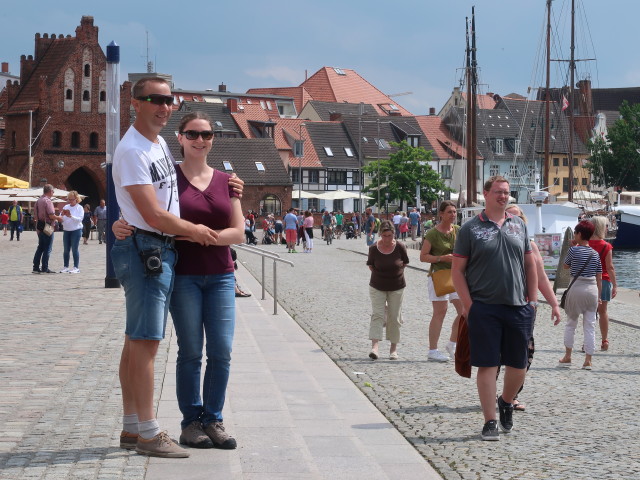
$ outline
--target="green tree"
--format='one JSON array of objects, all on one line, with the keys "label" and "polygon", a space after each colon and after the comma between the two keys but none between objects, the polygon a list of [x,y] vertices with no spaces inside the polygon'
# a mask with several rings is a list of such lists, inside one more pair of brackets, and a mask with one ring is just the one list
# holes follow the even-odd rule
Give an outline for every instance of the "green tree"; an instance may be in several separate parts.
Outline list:
[{"label": "green tree", "polygon": [[620,187],[633,191],[640,190],[640,146],[640,104],[629,105],[625,100],[620,108],[621,118],[614,123],[609,129],[605,139],[599,138],[589,142],[591,156],[586,166],[592,174],[595,183],[609,187]]},{"label": "green tree", "polygon": [[390,154],[388,159],[382,159],[370,162],[363,168],[364,172],[373,175],[369,186],[362,189],[366,193],[372,193],[373,199],[368,202],[370,206],[377,203],[379,185],[381,202],[384,206],[387,191],[391,200],[400,200],[402,209],[403,203],[415,201],[416,188],[419,181],[421,202],[430,204],[438,199],[439,192],[453,191],[445,185],[440,176],[430,165],[432,152],[427,150],[423,147],[412,147],[405,141],[398,143],[390,142],[398,150],[394,153]]}]

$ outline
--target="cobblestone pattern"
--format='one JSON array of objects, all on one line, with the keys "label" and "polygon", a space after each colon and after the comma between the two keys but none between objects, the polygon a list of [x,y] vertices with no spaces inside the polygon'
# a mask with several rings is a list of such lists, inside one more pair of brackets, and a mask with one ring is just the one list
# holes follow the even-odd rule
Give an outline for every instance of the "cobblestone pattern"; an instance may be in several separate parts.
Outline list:
[{"label": "cobblestone pattern", "polygon": [[[427,338],[431,307],[426,294],[426,271],[406,270],[407,287],[403,308],[404,324],[402,328],[398,361],[389,361],[384,354],[389,342],[381,343],[381,359],[373,362],[366,357],[371,346],[368,336],[370,308],[368,292],[369,272],[363,255],[367,250],[364,240],[340,240],[329,246],[317,241],[312,254],[287,254],[283,246],[267,246],[297,264],[294,269],[282,264],[278,269],[278,297],[281,304],[433,466],[447,479],[592,479],[640,478],[640,422],[633,412],[637,395],[640,329],[611,324],[609,352],[598,352],[594,357],[594,371],[581,371],[583,356],[579,351],[582,335],[581,326],[576,334],[577,351],[574,355],[574,367],[568,370],[555,368],[563,352],[563,325],[551,326],[549,306],[541,304],[535,331],[536,355],[520,399],[527,404],[527,412],[514,414],[514,432],[500,437],[500,442],[482,442],[479,435],[483,421],[475,384],[475,369],[471,380],[456,375],[452,363],[442,364],[427,361]],[[638,306],[613,301],[610,306],[611,316],[639,326]],[[260,261],[258,256],[239,252],[239,260],[259,279]],[[451,306],[441,335],[440,350],[446,345],[454,314]],[[411,266],[426,270],[428,264],[420,264],[418,250],[409,250]],[[272,292],[271,262],[267,262],[267,287]]]},{"label": "cobblestone pattern", "polygon": [[[80,245],[80,274],[35,275],[31,273],[36,237],[34,232],[24,232],[20,242],[9,242],[7,237],[2,237],[0,281],[3,299],[0,340],[0,479],[144,479],[148,458],[119,449],[122,410],[118,371],[124,328],[124,295],[122,289],[104,289],[105,247],[92,240],[88,246]],[[163,380],[169,343],[166,339],[161,345],[156,362],[156,393]],[[62,268],[62,233],[55,233],[50,269]]]}]

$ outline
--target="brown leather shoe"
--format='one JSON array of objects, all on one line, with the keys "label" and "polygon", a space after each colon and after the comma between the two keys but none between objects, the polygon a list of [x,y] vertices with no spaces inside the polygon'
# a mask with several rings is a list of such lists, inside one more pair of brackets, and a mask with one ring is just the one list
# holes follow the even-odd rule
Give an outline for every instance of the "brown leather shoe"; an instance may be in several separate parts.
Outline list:
[{"label": "brown leather shoe", "polygon": [[187,458],[190,456],[189,452],[178,445],[171,439],[166,431],[163,431],[151,439],[147,440],[140,436],[138,438],[136,446],[136,451],[138,454],[157,457],[170,458]]},{"label": "brown leather shoe", "polygon": [[202,425],[199,421],[194,421],[184,429],[183,429],[179,440],[180,444],[195,448],[213,448],[214,446],[211,439],[209,437],[203,430]]},{"label": "brown leather shoe", "polygon": [[236,440],[227,433],[222,422],[214,422],[203,428],[206,434],[207,434],[213,443],[213,447],[221,449],[235,449],[237,446]]}]

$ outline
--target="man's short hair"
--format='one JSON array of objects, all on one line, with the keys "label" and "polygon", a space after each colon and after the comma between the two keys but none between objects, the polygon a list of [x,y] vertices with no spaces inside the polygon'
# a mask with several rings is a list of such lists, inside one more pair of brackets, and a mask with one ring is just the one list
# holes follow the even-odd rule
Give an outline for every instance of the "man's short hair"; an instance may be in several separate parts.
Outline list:
[{"label": "man's short hair", "polygon": [[132,98],[136,99],[137,97],[141,96],[145,86],[148,82],[155,83],[163,83],[170,87],[169,82],[164,78],[156,76],[151,76],[149,77],[144,77],[140,79],[133,85],[132,90]]},{"label": "man's short hair", "polygon": [[484,187],[483,186],[484,191],[490,191],[494,183],[505,183],[509,184],[509,182],[505,177],[498,175],[496,175],[491,177],[485,182]]},{"label": "man's short hair", "polygon": [[43,193],[45,194],[50,192],[54,190],[54,189],[53,185],[49,184],[45,184],[43,188]]}]

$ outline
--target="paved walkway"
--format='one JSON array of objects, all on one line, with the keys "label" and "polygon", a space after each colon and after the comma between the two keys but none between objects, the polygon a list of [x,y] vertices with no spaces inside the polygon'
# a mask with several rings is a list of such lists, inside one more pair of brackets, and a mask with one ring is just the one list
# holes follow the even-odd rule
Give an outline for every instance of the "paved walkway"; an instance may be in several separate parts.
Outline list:
[{"label": "paved walkway", "polygon": [[[456,376],[452,364],[427,362],[427,337],[431,308],[426,292],[426,264],[420,264],[418,250],[410,250],[411,267],[405,271],[408,284],[403,307],[404,324],[402,330],[398,361],[380,360],[373,362],[366,358],[370,347],[368,332],[370,309],[364,239],[354,240],[341,239],[328,246],[317,240],[312,254],[287,255],[283,246],[267,246],[297,263],[295,269],[279,268],[278,296],[281,304],[379,409],[435,468],[446,479],[488,478],[521,479],[601,479],[640,478],[640,421],[634,412],[639,390],[640,324],[638,292],[623,290],[611,304],[610,350],[595,354],[593,371],[581,371],[582,353],[574,353],[574,367],[568,370],[555,368],[563,352],[563,325],[551,326],[549,306],[541,305],[535,329],[536,355],[520,398],[527,406],[527,412],[515,414],[513,434],[500,436],[500,442],[482,442],[479,437],[483,421],[475,386],[475,368],[472,380]],[[241,262],[259,277],[260,263],[252,255],[240,254]],[[452,307],[444,324],[440,347],[445,345],[454,316]],[[575,336],[578,349],[583,338],[580,326]],[[389,346],[384,341],[381,351]]]},{"label": "paved walkway", "polygon": [[[124,298],[121,289],[104,289],[104,246],[94,242],[81,248],[81,274],[34,275],[30,273],[36,238],[34,232],[25,232],[20,243],[0,236],[0,288],[3,293],[0,342],[0,479],[44,478],[121,479],[229,478],[234,479],[336,479],[440,478],[425,460],[284,310],[272,316],[272,299],[259,300],[259,284],[242,268],[238,277],[244,288],[255,293],[253,297],[239,300],[231,379],[224,423],[240,444],[235,451],[193,450],[191,459],[150,459],[118,448],[121,413],[121,400],[117,373],[124,315]],[[175,336],[172,331],[161,345],[156,364],[156,388],[159,422],[175,439],[179,434],[179,413],[175,399]],[[62,234],[56,234],[50,269],[61,269]],[[287,266],[288,274],[302,273]]]}]

